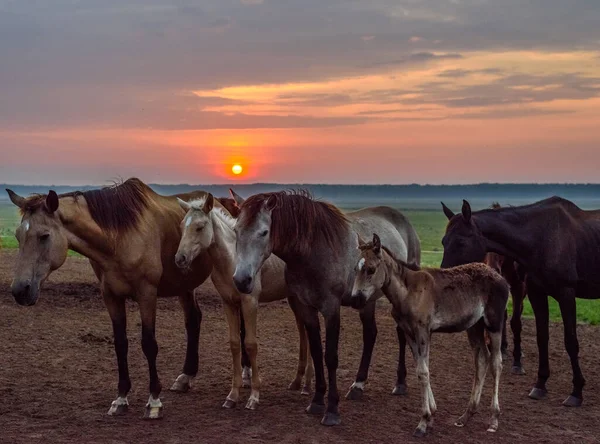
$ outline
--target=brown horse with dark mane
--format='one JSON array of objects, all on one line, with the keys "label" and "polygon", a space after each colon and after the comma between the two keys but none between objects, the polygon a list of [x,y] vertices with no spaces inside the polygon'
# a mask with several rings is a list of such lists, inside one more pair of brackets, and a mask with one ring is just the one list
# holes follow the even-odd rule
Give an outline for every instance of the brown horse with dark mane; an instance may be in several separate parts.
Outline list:
[{"label": "brown horse with dark mane", "polygon": [[[526,287],[526,275],[518,264],[511,258],[492,252],[488,252],[485,257],[483,262],[494,269],[504,277],[510,285],[512,300],[512,312],[510,324],[513,335],[513,361],[511,372],[517,375],[524,375],[525,372],[521,362],[522,356],[521,342],[523,302],[527,294]],[[502,334],[502,352],[503,356],[507,355],[508,344],[507,335],[507,323],[508,313],[506,310]],[[455,214],[442,203],[444,212],[450,221]],[[490,208],[497,209],[501,208],[500,204],[494,202]]]},{"label": "brown horse with dark mane", "polygon": [[[358,259],[358,234],[365,236],[378,231],[396,257],[419,264],[420,260],[420,243],[414,228],[400,212],[388,207],[372,207],[344,214],[333,205],[315,200],[306,192],[279,192],[253,195],[241,205],[240,214],[235,226],[237,259],[233,278],[238,291],[249,295],[253,290],[258,272],[270,255],[274,254],[285,262],[285,279],[290,289],[299,299],[299,311],[307,332],[315,373],[315,392],[311,403],[307,409],[308,414],[323,415],[321,423],[330,426],[339,424],[339,395],[337,387],[338,346],[340,327],[340,305],[351,305],[360,310],[363,323],[363,355],[359,372],[366,375],[359,390],[362,392],[376,336],[374,320],[375,300],[384,295],[379,291],[369,304],[361,305],[359,300],[350,298],[356,263]],[[326,335],[325,361],[328,371],[329,386],[328,403],[325,409],[325,395],[327,388],[325,380],[319,318],[319,311],[325,319]],[[406,344],[402,330],[397,328],[401,349],[398,370],[399,381],[405,382],[404,348]],[[398,315],[394,310],[393,315],[398,321]]]},{"label": "brown horse with dark mane", "polygon": [[[160,196],[138,179],[130,179],[121,184],[102,189],[58,195],[52,190],[46,195],[36,195],[24,198],[7,189],[12,202],[21,209],[22,221],[16,232],[19,248],[16,271],[11,289],[17,304],[32,305],[36,303],[42,285],[51,272],[62,266],[70,248],[88,258],[99,281],[102,295],[112,321],[119,376],[118,396],[109,409],[108,415],[120,415],[128,410],[127,395],[131,388],[127,359],[128,348],[125,301],[129,297],[139,304],[142,329],[142,348],[148,362],[150,381],[149,385],[150,397],[145,409],[145,418],[153,419],[162,417],[162,404],[159,397],[162,386],[158,376],[156,361],[158,347],[155,337],[155,325],[157,296],[178,296],[184,311],[187,336],[187,350],[183,371],[171,389],[177,391],[187,391],[198,370],[198,344],[202,314],[193,297],[193,290],[207,279],[213,269],[208,254],[201,255],[190,265],[194,273],[182,273],[173,260],[182,234],[180,224],[185,214],[174,196]],[[187,200],[202,198],[208,193],[198,191],[177,196]]]},{"label": "brown horse with dark mane", "polygon": [[527,271],[527,291],[535,316],[539,359],[538,380],[528,396],[538,400],[547,397],[546,383],[550,375],[548,346],[549,336],[549,317],[548,294],[556,299],[561,311],[564,327],[564,343],[572,365],[573,379],[573,390],[564,402],[564,406],[581,406],[583,401],[583,389],[585,382],[579,363],[579,345],[577,337],[576,298],[595,299],[600,298],[600,210],[584,211],[568,200],[558,197],[552,197],[529,205],[472,211],[469,202],[463,201],[462,212],[451,217],[442,242],[444,246],[443,267],[450,267],[466,263],[483,261],[486,253],[493,252],[513,259]]}]

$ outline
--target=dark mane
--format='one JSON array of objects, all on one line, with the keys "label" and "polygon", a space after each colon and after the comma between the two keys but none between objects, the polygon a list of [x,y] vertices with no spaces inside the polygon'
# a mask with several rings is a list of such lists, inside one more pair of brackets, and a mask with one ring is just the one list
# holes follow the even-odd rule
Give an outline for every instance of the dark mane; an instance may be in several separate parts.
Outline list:
[{"label": "dark mane", "polygon": [[[103,230],[116,233],[127,230],[136,226],[142,213],[148,206],[148,197],[152,190],[138,178],[131,178],[124,182],[107,187],[83,192],[79,191],[71,192],[59,195],[59,198],[73,197],[76,201],[79,197],[85,198],[91,217]],[[37,194],[27,198],[21,212],[32,212],[41,208],[45,209],[46,195]]]},{"label": "dark mane", "polygon": [[247,226],[252,223],[264,204],[268,201],[274,205],[272,213],[271,232],[271,237],[274,248],[278,246],[288,252],[303,256],[309,255],[312,249],[320,243],[324,243],[336,253],[346,241],[345,237],[349,228],[348,222],[344,214],[337,207],[325,202],[315,201],[309,192],[301,190],[256,194],[250,197],[242,204],[239,223],[243,226]]},{"label": "dark mane", "polygon": [[230,213],[232,217],[236,218],[239,216],[240,210],[235,201],[233,198],[225,197],[218,197],[220,198],[216,198],[226,210]]}]

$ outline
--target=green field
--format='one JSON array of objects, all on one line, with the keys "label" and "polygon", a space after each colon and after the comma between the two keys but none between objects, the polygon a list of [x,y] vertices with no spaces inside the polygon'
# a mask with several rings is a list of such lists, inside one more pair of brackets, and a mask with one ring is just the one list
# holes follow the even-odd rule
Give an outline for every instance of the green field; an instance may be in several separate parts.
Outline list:
[{"label": "green field", "polygon": [[[435,210],[401,210],[410,220],[417,231],[421,240],[422,256],[422,266],[440,266],[443,252],[441,242],[447,220],[441,211]],[[14,206],[7,202],[0,202],[0,228],[1,244],[3,248],[17,248],[17,243],[14,237],[14,230],[18,226],[20,218]],[[595,325],[600,323],[600,300],[577,300],[578,321]],[[550,298],[550,315],[553,320],[560,321],[560,311],[558,305],[554,299]],[[533,317],[533,311],[528,301],[525,301],[524,316]],[[509,301],[509,310],[512,305]],[[354,209],[349,207],[345,210]]]}]

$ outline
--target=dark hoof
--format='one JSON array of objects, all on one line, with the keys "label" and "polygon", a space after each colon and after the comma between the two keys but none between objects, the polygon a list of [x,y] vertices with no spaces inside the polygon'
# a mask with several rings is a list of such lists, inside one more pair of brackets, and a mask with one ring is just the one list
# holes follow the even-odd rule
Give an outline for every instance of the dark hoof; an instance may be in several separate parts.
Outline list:
[{"label": "dark hoof", "polygon": [[563,406],[570,407],[579,407],[583,404],[583,400],[582,398],[578,398],[572,395],[571,395],[564,401],[563,402]]},{"label": "dark hoof", "polygon": [[338,425],[341,423],[341,419],[339,413],[336,413],[326,412],[321,421],[321,424],[325,426],[333,426]]},{"label": "dark hoof", "polygon": [[222,407],[227,409],[231,409],[235,408],[237,403],[234,401],[229,399],[225,399],[227,400],[223,403]]},{"label": "dark hoof", "polygon": [[513,365],[511,369],[511,373],[514,375],[525,375],[526,373],[523,367],[521,367],[523,366]]},{"label": "dark hoof", "polygon": [[536,400],[542,400],[546,398],[547,394],[547,390],[543,389],[536,388],[534,387],[529,394],[529,398]]},{"label": "dark hoof", "polygon": [[323,415],[325,411],[325,405],[317,404],[313,402],[306,408],[306,413],[313,415]]},{"label": "dark hoof", "polygon": [[392,394],[395,395],[407,395],[408,393],[406,384],[397,384],[393,390]]},{"label": "dark hoof", "polygon": [[163,406],[157,407],[146,406],[143,419],[148,420],[153,420],[162,419],[163,417]]},{"label": "dark hoof", "polygon": [[301,381],[294,380],[293,382],[289,384],[288,389],[292,391],[296,391],[300,390],[302,386]]},{"label": "dark hoof", "polygon": [[361,389],[354,387],[352,387],[347,394],[346,397],[347,400],[354,400],[354,401],[362,399],[364,391]]},{"label": "dark hoof", "polygon": [[423,430],[417,427],[413,433],[413,437],[420,438],[422,438],[426,436],[426,430]]},{"label": "dark hoof", "polygon": [[114,404],[116,405],[112,405],[107,414],[110,416],[121,416],[125,415],[128,411],[128,404],[118,405]]},{"label": "dark hoof", "polygon": [[311,392],[310,386],[304,385],[302,389],[301,394],[303,396],[308,396],[312,393]]}]

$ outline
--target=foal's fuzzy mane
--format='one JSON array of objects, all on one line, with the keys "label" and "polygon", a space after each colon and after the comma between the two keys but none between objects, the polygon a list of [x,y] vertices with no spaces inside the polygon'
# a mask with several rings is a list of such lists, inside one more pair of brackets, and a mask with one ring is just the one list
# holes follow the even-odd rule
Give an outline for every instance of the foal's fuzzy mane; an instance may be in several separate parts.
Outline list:
[{"label": "foal's fuzzy mane", "polygon": [[[71,197],[77,200],[80,196],[85,199],[91,217],[103,230],[114,233],[120,233],[137,226],[143,211],[149,206],[149,198],[153,191],[147,185],[137,178],[130,178],[124,182],[118,183],[104,188],[85,191],[76,191],[58,195],[59,199]],[[40,209],[44,210],[47,195],[36,194],[26,198],[21,213],[31,213]]]},{"label": "foal's fuzzy mane", "polygon": [[[420,266],[414,263],[408,263],[396,257],[393,253],[387,246],[381,245],[381,249],[382,249],[399,265],[412,271],[419,271],[423,269]],[[374,246],[371,240],[370,242],[360,245],[359,249],[363,251],[373,250]]]},{"label": "foal's fuzzy mane", "polygon": [[349,225],[346,216],[334,205],[324,202],[315,200],[309,192],[301,189],[257,194],[250,197],[243,203],[238,221],[239,226],[243,228],[251,224],[264,206],[267,205],[272,208],[271,219],[271,240],[274,247],[299,256],[308,256],[313,249],[325,244],[335,253],[345,246]]},{"label": "foal's fuzzy mane", "polygon": [[[223,222],[230,228],[233,229],[236,222],[236,219],[228,213],[226,211],[224,208],[216,206],[215,205],[211,211],[213,213]],[[196,211],[202,211],[208,195],[188,202],[192,209]]]}]

